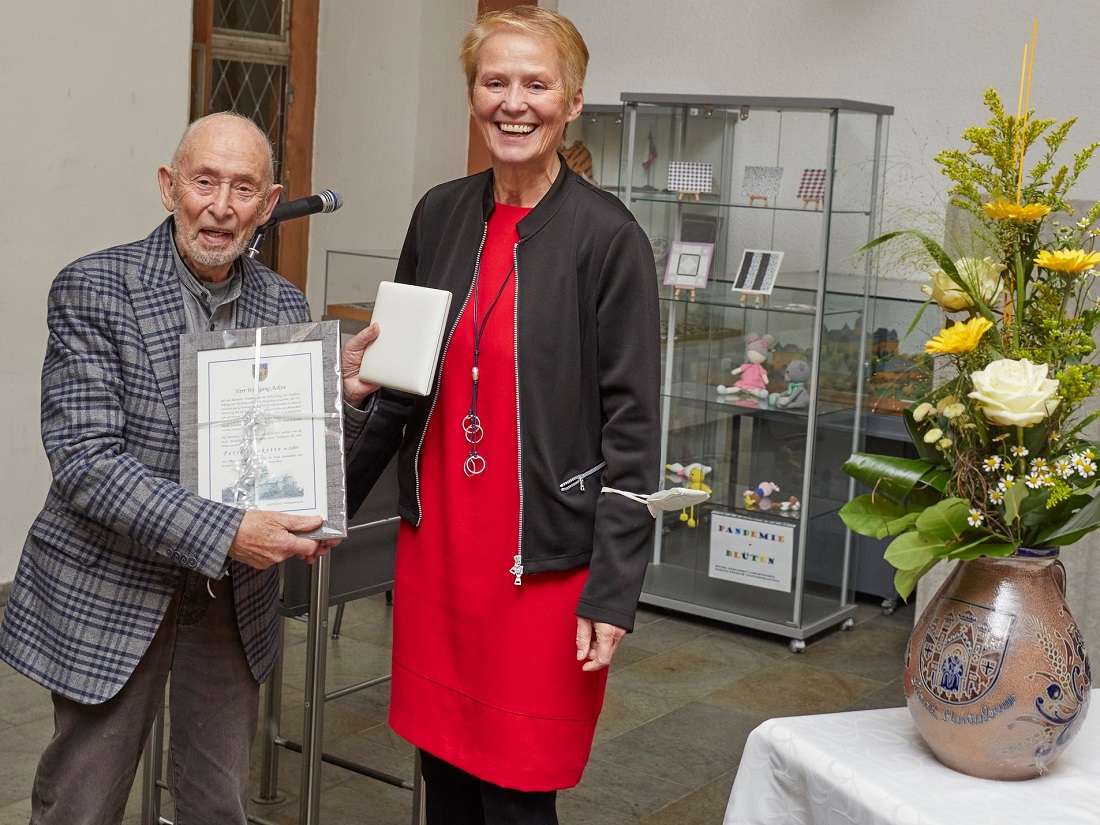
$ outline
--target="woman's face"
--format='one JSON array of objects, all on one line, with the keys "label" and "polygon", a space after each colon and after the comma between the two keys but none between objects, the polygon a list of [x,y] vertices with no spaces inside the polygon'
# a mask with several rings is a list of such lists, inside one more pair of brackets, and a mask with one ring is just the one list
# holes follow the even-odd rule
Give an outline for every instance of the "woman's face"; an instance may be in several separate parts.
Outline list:
[{"label": "woman's face", "polygon": [[550,164],[560,143],[566,124],[579,117],[583,101],[583,94],[579,89],[571,100],[565,100],[559,54],[554,46],[519,31],[505,29],[492,35],[484,42],[478,55],[477,72],[470,100],[471,112],[485,140],[495,164],[537,167]]}]

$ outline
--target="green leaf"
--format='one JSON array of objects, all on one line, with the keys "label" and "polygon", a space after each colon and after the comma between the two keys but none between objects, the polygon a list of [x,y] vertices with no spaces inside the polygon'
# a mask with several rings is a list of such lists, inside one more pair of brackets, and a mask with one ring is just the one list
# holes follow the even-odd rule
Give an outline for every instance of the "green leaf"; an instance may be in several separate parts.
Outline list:
[{"label": "green leaf", "polygon": [[968,520],[970,507],[966,500],[954,497],[945,499],[921,512],[916,521],[915,526],[918,531],[938,540],[941,546],[954,546],[957,541],[970,527]]},{"label": "green leaf", "polygon": [[875,495],[884,495],[900,503],[920,484],[935,486],[941,482],[940,475],[935,466],[924,460],[903,458],[863,453],[854,453],[844,464],[842,469],[858,481],[873,490]]},{"label": "green leaf", "polygon": [[933,559],[922,566],[914,570],[896,570],[894,578],[894,586],[903,601],[907,602],[909,597],[915,588],[920,578],[939,562],[939,559]]},{"label": "green leaf", "polygon": [[957,547],[944,554],[943,558],[957,560],[971,560],[982,556],[999,557],[1010,555],[1016,548],[1014,544],[1004,542],[1001,538],[992,534],[988,534],[968,543]]},{"label": "green leaf", "polygon": [[934,240],[922,232],[914,229],[906,229],[886,233],[872,240],[858,250],[855,254],[861,254],[897,237],[903,235],[909,235],[915,237],[922,245],[938,266],[954,280],[959,278],[954,262],[942,247]]},{"label": "green leaf", "polygon": [[939,551],[943,549],[943,543],[938,537],[925,534],[915,530],[901,534],[890,543],[884,552],[884,559],[899,570],[915,570],[940,559]]},{"label": "green leaf", "polygon": [[928,429],[928,424],[922,425],[918,424],[913,417],[913,410],[907,408],[903,413],[903,418],[912,443],[920,459],[936,466],[942,460],[942,456],[933,445],[924,441],[924,431]]},{"label": "green leaf", "polygon": [[840,509],[839,514],[845,525],[854,532],[878,539],[900,534],[911,527],[920,513],[909,511],[906,507],[883,496],[862,495],[851,500]]},{"label": "green leaf", "polygon": [[1025,483],[1022,479],[1016,479],[1012,485],[1004,493],[1005,521],[1009,523],[1015,522],[1019,516],[1021,503],[1028,497],[1028,490]]},{"label": "green leaf", "polygon": [[1061,525],[1057,525],[1047,531],[1041,531],[1037,537],[1037,545],[1042,547],[1061,546],[1070,545],[1089,533],[1100,527],[1100,497],[1094,496],[1089,502],[1070,518]]}]

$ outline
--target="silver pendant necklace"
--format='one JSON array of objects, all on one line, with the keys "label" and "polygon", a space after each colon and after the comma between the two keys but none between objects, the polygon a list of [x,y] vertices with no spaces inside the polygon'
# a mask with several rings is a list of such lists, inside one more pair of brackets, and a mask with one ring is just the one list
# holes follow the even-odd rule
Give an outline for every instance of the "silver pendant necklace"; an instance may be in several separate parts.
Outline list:
[{"label": "silver pendant necklace", "polygon": [[477,399],[480,375],[479,368],[480,344],[491,313],[496,306],[508,282],[515,271],[514,262],[488,309],[484,318],[479,320],[480,264],[474,278],[473,295],[473,360],[471,372],[472,389],[468,413],[463,422],[464,435],[469,445],[469,451],[464,463],[464,472],[469,477],[474,477],[484,472],[486,464],[485,458],[478,453],[477,446],[484,437],[484,430],[477,412]]}]

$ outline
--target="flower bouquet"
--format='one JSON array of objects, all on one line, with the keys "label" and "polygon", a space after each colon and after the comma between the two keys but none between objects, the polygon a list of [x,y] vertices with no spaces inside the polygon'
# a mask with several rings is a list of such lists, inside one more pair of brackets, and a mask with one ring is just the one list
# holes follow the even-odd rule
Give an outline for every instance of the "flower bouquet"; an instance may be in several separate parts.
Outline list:
[{"label": "flower bouquet", "polygon": [[[1099,415],[1084,408],[1100,384],[1093,332],[1099,318],[1094,268],[1100,263],[1100,252],[1093,251],[1100,203],[1076,220],[1067,196],[1100,144],[1093,143],[1076,154],[1071,165],[1057,165],[1055,158],[1074,123],[1007,114],[996,91],[988,90],[984,99],[991,115],[986,125],[965,130],[968,149],[942,151],[935,159],[951,182],[951,203],[969,214],[968,254],[954,261],[936,241],[915,229],[888,233],[867,244],[866,250],[901,236],[914,237],[933,264],[924,311],[933,303],[952,320],[924,349],[937,357],[935,389],[903,412],[918,459],[855,453],[844,465],[845,471],[873,490],[843,506],[840,516],[852,531],[877,538],[893,537],[884,556],[896,569],[895,588],[906,598],[921,576],[941,560],[1008,556],[1023,548],[1055,548],[1073,543],[1100,526],[1100,502],[1096,497],[1100,446],[1084,436],[1085,427]],[[1024,158],[1034,148],[1041,156],[1026,172]]]}]

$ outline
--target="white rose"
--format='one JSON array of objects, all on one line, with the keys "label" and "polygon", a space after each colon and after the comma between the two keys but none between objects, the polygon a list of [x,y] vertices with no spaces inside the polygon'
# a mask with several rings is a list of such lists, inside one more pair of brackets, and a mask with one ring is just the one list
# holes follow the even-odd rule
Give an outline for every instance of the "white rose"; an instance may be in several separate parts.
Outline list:
[{"label": "white rose", "polygon": [[1055,395],[1060,384],[1057,380],[1047,378],[1048,368],[1046,364],[1035,365],[1026,359],[1020,360],[1003,359],[989,363],[985,369],[972,373],[971,378],[975,391],[968,395],[977,401],[987,419],[998,425],[1028,427],[1040,422],[1049,416],[1060,401]]},{"label": "white rose", "polygon": [[975,306],[972,295],[978,295],[986,305],[990,304],[1001,294],[1003,287],[1002,272],[1006,269],[1005,265],[996,263],[991,257],[979,258],[962,257],[955,262],[957,272],[970,291],[964,291],[941,269],[934,270],[930,273],[931,285],[921,286],[922,291],[931,297],[947,312],[956,312]]}]

